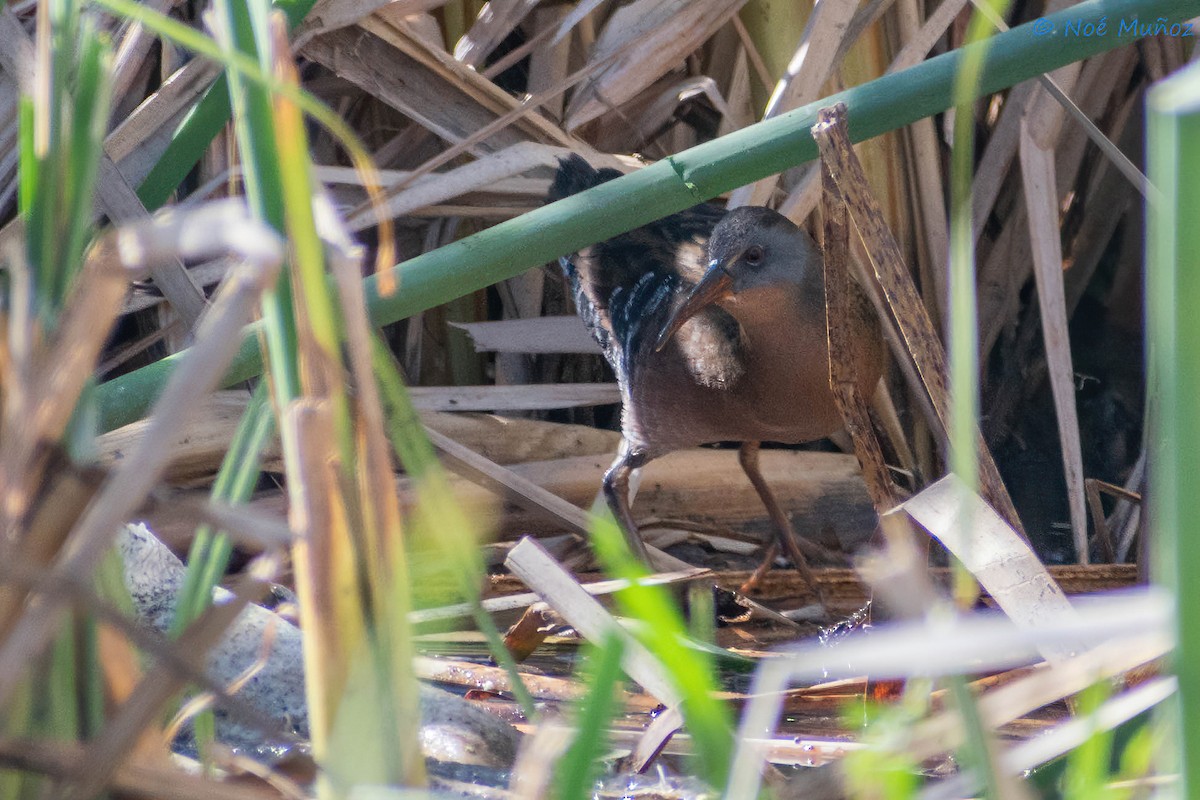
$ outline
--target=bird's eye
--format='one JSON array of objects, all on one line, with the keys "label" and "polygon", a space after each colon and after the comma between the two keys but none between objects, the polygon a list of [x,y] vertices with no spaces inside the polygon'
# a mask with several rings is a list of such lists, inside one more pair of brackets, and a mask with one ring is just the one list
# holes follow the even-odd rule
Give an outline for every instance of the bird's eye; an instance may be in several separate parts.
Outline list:
[{"label": "bird's eye", "polygon": [[764,253],[763,248],[757,245],[753,245],[746,250],[743,257],[746,263],[752,266],[757,266],[764,260]]}]

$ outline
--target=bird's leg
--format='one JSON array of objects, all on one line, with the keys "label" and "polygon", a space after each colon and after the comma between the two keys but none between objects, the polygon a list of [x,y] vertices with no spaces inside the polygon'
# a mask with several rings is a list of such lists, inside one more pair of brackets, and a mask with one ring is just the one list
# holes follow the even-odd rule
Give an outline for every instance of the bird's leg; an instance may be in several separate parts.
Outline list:
[{"label": "bird's leg", "polygon": [[764,505],[775,529],[778,547],[773,545],[766,548],[766,558],[763,563],[752,575],[744,589],[752,588],[769,568],[780,547],[789,558],[802,579],[812,591],[817,592],[815,581],[806,559],[799,546],[796,535],[789,520],[762,475],[759,464],[760,442],[744,442],[739,449],[739,463]]},{"label": "bird's leg", "polygon": [[631,473],[649,460],[644,450],[630,446],[623,438],[617,457],[603,478],[603,491],[608,505],[620,526],[630,548],[644,564],[650,565],[648,553],[631,511],[629,493]]}]

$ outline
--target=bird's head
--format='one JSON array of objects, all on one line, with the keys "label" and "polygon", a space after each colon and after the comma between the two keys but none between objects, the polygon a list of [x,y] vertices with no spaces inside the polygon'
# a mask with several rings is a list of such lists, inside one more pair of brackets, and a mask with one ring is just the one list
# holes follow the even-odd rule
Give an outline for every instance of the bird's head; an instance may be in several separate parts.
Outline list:
[{"label": "bird's head", "polygon": [[761,292],[778,291],[802,281],[815,252],[812,242],[803,231],[778,212],[764,207],[744,206],[729,211],[714,228],[707,247],[708,264],[705,274],[667,321],[659,335],[655,348],[661,350],[685,322],[712,304],[730,305],[730,310],[744,302],[754,302]]}]

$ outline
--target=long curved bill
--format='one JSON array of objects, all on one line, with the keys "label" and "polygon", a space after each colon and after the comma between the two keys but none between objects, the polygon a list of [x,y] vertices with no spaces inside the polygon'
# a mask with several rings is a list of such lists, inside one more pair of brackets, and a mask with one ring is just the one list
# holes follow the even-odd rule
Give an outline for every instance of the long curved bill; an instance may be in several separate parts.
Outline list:
[{"label": "long curved bill", "polygon": [[732,296],[733,278],[721,263],[714,261],[709,267],[701,280],[694,288],[664,326],[658,337],[655,349],[660,351],[685,322],[703,309],[719,300]]}]

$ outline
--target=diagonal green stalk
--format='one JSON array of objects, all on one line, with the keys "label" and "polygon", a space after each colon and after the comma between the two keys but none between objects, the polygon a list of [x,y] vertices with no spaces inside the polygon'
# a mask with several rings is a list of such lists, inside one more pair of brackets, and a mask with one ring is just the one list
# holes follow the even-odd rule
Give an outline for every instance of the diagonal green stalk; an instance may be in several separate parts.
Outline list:
[{"label": "diagonal green stalk", "polygon": [[[163,205],[195,165],[216,135],[230,119],[231,111],[228,77],[222,74],[213,84],[179,127],[164,153],[138,189],[139,198],[148,209],[155,210]],[[277,0],[271,6],[284,12],[290,28],[295,28],[306,17],[316,0]]]},{"label": "diagonal green stalk", "polygon": [[[816,147],[808,132],[819,108],[838,101],[848,104],[852,138],[859,142],[951,107],[953,81],[968,46],[675,155],[632,174],[503,223],[398,265],[393,271],[401,289],[386,298],[379,295],[376,278],[368,278],[368,299],[374,323],[387,324],[551,261],[562,254],[608,238],[741,185],[816,158]],[[1030,23],[995,36],[975,92],[978,97],[1131,41],[1116,36],[1061,38],[1038,36]],[[174,356],[100,386],[101,426],[108,430],[142,417],[177,360]],[[1177,19],[1195,14],[1195,0],[1089,0],[1048,18],[1060,31],[1067,22],[1133,17]],[[227,378],[231,383],[252,377],[261,369],[255,347],[242,348]]]}]

